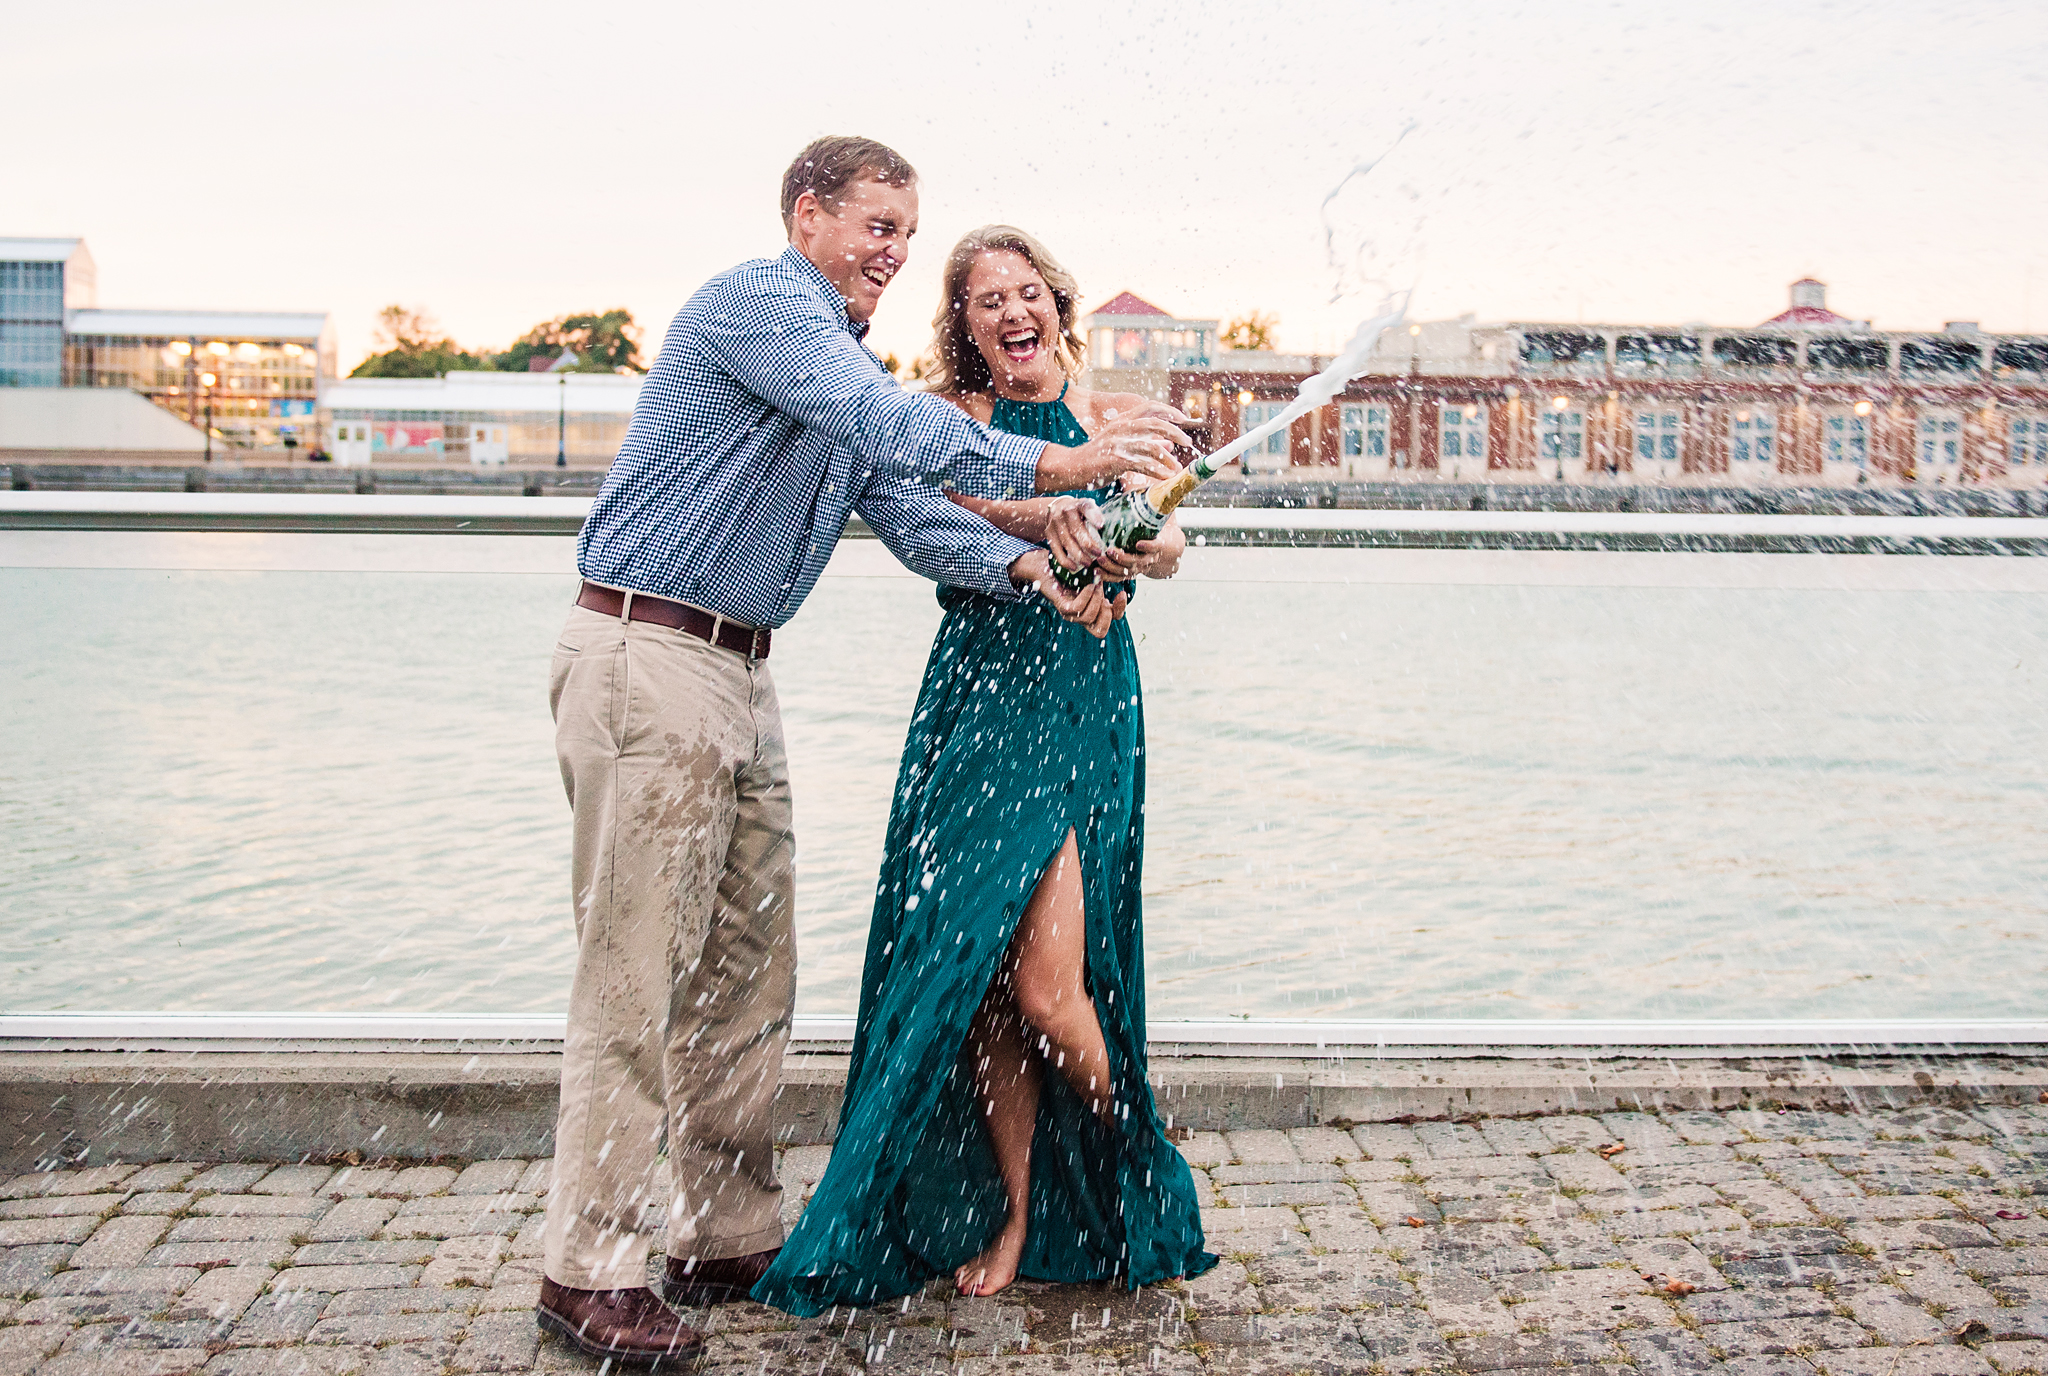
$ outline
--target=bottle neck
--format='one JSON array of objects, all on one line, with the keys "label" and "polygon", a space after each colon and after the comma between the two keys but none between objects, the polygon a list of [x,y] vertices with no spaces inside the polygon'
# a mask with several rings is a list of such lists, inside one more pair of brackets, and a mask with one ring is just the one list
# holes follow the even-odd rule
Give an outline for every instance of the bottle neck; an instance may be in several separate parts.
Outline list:
[{"label": "bottle neck", "polygon": [[1203,476],[1194,467],[1184,471],[1175,478],[1156,484],[1145,493],[1147,501],[1162,520],[1172,513],[1182,500],[1200,484]]}]

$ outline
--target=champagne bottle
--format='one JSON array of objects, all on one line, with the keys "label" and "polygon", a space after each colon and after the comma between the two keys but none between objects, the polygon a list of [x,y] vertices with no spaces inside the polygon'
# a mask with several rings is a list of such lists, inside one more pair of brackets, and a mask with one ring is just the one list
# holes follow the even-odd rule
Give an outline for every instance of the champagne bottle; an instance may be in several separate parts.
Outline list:
[{"label": "champagne bottle", "polygon": [[[1100,506],[1103,516],[1102,537],[1106,546],[1126,551],[1134,550],[1139,542],[1157,538],[1170,514],[1199,483],[1203,475],[1191,468],[1172,479],[1163,480],[1150,488],[1123,491]],[[1096,575],[1093,567],[1077,571],[1068,569],[1055,558],[1051,562],[1055,578],[1068,590],[1078,590],[1094,580]]]}]

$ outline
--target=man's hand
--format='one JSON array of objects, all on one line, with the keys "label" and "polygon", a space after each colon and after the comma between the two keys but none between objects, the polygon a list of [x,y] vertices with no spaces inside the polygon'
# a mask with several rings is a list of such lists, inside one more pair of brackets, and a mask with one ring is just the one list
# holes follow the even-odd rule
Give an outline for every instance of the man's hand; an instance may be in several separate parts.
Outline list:
[{"label": "man's hand", "polygon": [[1098,639],[1107,635],[1111,623],[1123,616],[1128,594],[1107,597],[1101,582],[1093,582],[1076,592],[1070,592],[1052,575],[1048,553],[1035,550],[1018,558],[1009,568],[1012,584],[1020,588],[1034,586],[1050,602],[1064,619],[1084,627]]},{"label": "man's hand", "polygon": [[1133,472],[1154,480],[1166,480],[1177,476],[1181,468],[1172,458],[1173,449],[1191,447],[1191,441],[1180,427],[1193,423],[1190,418],[1174,408],[1150,401],[1112,417],[1083,444],[1073,448],[1047,445],[1038,464],[1037,489],[1045,493],[1105,486]]}]

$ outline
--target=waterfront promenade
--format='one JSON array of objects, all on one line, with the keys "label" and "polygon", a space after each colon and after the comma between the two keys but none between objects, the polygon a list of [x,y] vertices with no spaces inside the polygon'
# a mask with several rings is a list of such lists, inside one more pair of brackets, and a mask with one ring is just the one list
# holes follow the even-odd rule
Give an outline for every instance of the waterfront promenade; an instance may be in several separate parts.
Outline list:
[{"label": "waterfront promenade", "polygon": [[[1760,1110],[1555,1116],[1196,1134],[1183,1145],[1205,1199],[1210,1245],[1226,1259],[1205,1278],[1137,1292],[1021,1284],[995,1299],[960,1301],[938,1285],[922,1299],[800,1322],[756,1305],[722,1306],[701,1317],[713,1338],[696,1371],[719,1373],[933,1372],[1533,1373],[1569,1369],[1624,1376],[1988,1376],[2048,1369],[2048,1107],[1923,1108],[1868,1114]],[[532,1319],[547,1161],[99,1166],[0,1181],[0,1376],[261,1376],[597,1370],[598,1364],[537,1335]],[[791,1147],[781,1161],[791,1218],[825,1166],[829,1147]]]}]

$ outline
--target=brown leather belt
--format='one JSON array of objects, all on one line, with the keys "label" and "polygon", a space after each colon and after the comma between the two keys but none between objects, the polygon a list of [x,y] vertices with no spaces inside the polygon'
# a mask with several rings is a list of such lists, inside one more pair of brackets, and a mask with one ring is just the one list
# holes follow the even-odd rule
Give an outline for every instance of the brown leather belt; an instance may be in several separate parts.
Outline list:
[{"label": "brown leather belt", "polygon": [[629,594],[584,581],[576,605],[607,615],[678,629],[713,644],[748,655],[750,659],[764,660],[769,656],[771,631],[724,619],[688,605],[642,593]]}]

